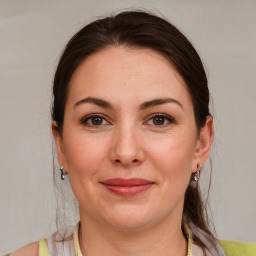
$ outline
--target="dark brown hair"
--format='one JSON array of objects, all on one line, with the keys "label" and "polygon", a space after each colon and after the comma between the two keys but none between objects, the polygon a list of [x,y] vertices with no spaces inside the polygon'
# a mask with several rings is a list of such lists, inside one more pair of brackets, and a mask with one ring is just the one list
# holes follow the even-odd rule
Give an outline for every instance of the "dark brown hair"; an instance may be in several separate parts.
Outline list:
[{"label": "dark brown hair", "polygon": [[[184,35],[174,26],[164,19],[150,13],[143,11],[128,11],[97,20],[85,26],[71,38],[63,52],[55,73],[53,89],[52,119],[57,122],[59,131],[61,134],[63,123],[66,100],[68,95],[68,86],[73,73],[81,63],[84,60],[90,55],[100,50],[109,46],[119,46],[149,48],[154,50],[160,53],[168,59],[175,67],[184,80],[192,100],[196,125],[198,132],[205,124],[207,116],[210,115],[209,110],[209,92],[206,74],[201,60],[198,54],[192,45]],[[192,179],[186,191],[183,214],[183,220],[190,222],[207,233],[210,238],[215,239],[209,227],[206,209],[201,197],[199,186],[194,184]],[[195,236],[193,240],[203,248],[208,247],[199,237]]]}]

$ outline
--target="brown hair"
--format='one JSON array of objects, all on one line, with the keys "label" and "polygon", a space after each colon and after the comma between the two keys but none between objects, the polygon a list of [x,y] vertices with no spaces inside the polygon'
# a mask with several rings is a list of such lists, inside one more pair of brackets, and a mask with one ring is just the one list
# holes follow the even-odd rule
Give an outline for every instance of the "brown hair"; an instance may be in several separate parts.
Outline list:
[{"label": "brown hair", "polygon": [[[209,110],[209,92],[206,74],[200,58],[198,54],[192,45],[184,35],[174,26],[164,19],[150,13],[143,11],[128,11],[97,20],[85,26],[71,38],[63,52],[56,70],[53,87],[52,119],[58,123],[59,132],[61,133],[63,124],[65,106],[68,93],[68,86],[73,73],[84,59],[90,55],[106,47],[111,46],[120,45],[130,47],[135,47],[150,48],[160,53],[168,59],[175,67],[184,80],[192,100],[196,125],[198,132],[205,124],[207,116],[210,115]],[[183,219],[187,222],[191,222],[196,226],[206,232],[210,238],[215,239],[209,227],[206,209],[201,197],[199,186],[194,184],[192,179],[186,191],[183,214]],[[206,250],[207,246],[199,237],[195,236],[194,241]]]}]

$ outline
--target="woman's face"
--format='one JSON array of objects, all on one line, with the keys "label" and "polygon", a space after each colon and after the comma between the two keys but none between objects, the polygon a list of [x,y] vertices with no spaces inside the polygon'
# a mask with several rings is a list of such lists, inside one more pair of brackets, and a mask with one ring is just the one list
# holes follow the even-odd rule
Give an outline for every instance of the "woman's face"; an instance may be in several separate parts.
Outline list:
[{"label": "woman's face", "polygon": [[[72,189],[79,203],[81,217],[116,229],[129,230],[144,228],[152,226],[158,223],[170,223],[181,220],[185,192],[193,172],[197,171],[197,164],[206,161],[212,139],[211,120],[207,119],[207,123],[199,137],[196,129],[192,102],[183,80],[172,65],[161,54],[149,49],[129,49],[122,47],[110,47],[88,57],[76,70],[71,79],[65,111],[62,137],[58,135],[54,122],[53,129],[57,145],[59,163],[64,166],[64,170],[68,173]],[[141,180],[128,180],[137,178]]]}]

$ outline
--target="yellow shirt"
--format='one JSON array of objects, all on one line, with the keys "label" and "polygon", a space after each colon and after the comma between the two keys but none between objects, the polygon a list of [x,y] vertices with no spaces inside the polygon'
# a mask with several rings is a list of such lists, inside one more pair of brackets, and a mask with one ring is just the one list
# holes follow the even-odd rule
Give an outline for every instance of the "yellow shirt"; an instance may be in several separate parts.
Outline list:
[{"label": "yellow shirt", "polygon": [[[234,241],[220,240],[219,242],[226,255],[227,256],[256,256],[256,243],[246,243]],[[50,256],[47,245],[47,239],[43,239],[39,241],[39,256]],[[75,255],[78,256],[82,256],[79,245],[77,238],[76,240],[74,235],[75,251]]]},{"label": "yellow shirt", "polygon": [[245,243],[241,242],[224,240],[220,240],[219,243],[221,246],[226,255],[227,256],[256,256],[256,243]]},{"label": "yellow shirt", "polygon": [[[234,241],[222,240],[218,240],[219,243],[225,253],[226,256],[256,256],[256,243],[246,243]],[[72,247],[75,252],[75,256],[82,256],[80,249],[78,238],[79,222],[73,233],[73,243]],[[42,239],[40,240],[39,241],[39,256],[51,256],[49,250],[48,246],[47,239]],[[7,254],[3,256],[11,256],[11,254]],[[195,253],[197,253],[198,254],[199,253],[195,251]],[[196,256],[198,255],[193,255]]]}]

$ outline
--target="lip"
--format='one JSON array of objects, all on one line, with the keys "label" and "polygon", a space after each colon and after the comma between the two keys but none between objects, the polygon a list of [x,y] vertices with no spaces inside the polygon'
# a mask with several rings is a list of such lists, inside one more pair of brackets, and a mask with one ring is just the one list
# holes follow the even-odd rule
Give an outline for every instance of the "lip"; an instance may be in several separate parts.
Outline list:
[{"label": "lip", "polygon": [[113,179],[106,180],[102,182],[101,182],[108,190],[116,194],[124,196],[132,196],[138,194],[147,190],[155,183],[153,182],[148,180],[135,178],[129,179],[115,178]]}]

